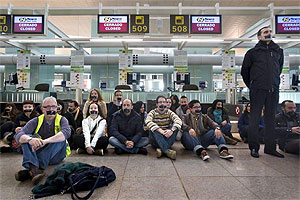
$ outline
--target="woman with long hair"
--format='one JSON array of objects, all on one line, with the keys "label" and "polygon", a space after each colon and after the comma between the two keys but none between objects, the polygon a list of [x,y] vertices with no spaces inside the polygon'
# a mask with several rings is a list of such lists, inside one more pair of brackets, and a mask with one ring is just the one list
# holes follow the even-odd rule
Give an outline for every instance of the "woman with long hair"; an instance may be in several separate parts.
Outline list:
[{"label": "woman with long hair", "polygon": [[105,102],[99,89],[94,88],[94,89],[91,90],[88,96],[88,98],[84,105],[83,110],[83,114],[84,120],[88,115],[88,108],[91,103],[97,103],[100,107],[100,108],[99,112],[103,113],[101,114],[106,120],[107,116],[107,111],[106,102]]},{"label": "woman with long hair", "polygon": [[[242,114],[239,119],[238,124],[239,132],[240,136],[246,144],[248,142],[249,124],[249,120],[251,116],[250,111],[250,103],[247,103],[247,104]],[[264,143],[264,134],[265,126],[263,116],[261,116],[259,127],[259,137],[260,143]]]},{"label": "woman with long hair", "polygon": [[105,152],[108,145],[108,138],[105,129],[106,125],[106,121],[104,117],[100,111],[100,107],[99,104],[95,103],[91,103],[88,108],[88,114],[86,118],[82,121],[83,134],[78,134],[74,135],[73,139],[74,145],[77,148],[76,153],[80,154],[82,153],[86,153],[90,155],[94,154],[97,155],[104,155],[104,151]]},{"label": "woman with long hair", "polygon": [[9,121],[15,122],[17,116],[20,112],[16,107],[14,103],[7,103],[5,106],[4,110],[1,114],[0,116],[1,120],[0,125],[1,125],[6,122]]}]

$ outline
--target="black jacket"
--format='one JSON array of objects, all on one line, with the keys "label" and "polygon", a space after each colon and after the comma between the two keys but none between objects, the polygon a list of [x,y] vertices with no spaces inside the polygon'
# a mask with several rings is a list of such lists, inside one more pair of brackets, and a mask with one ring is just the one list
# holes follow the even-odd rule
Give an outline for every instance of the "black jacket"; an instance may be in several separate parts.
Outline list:
[{"label": "black jacket", "polygon": [[294,127],[300,126],[300,115],[296,113],[297,114],[293,117],[292,118],[288,116],[283,113],[280,113],[276,115],[276,126],[275,131],[276,129],[276,135],[278,139],[279,148],[283,150],[284,150],[285,144],[290,141],[296,139],[300,139],[300,135],[295,133],[292,133],[291,128]]},{"label": "black jacket", "polygon": [[107,111],[108,109],[107,116],[107,126],[110,133],[110,127],[112,122],[113,116],[113,114],[121,109],[123,107],[115,105],[113,102],[111,102],[108,104],[108,107]]},{"label": "black jacket", "polygon": [[276,44],[272,40],[267,46],[267,43],[263,41],[259,41],[254,48],[250,49],[246,54],[243,61],[241,72],[242,77],[244,82],[249,89],[265,89],[263,90],[277,89],[278,90],[280,82],[280,75],[282,71],[283,63],[284,59],[283,50]]},{"label": "black jacket", "polygon": [[130,115],[128,116],[125,115],[122,110],[121,110],[114,113],[110,129],[111,135],[117,138],[121,143],[125,143],[128,140],[133,141],[135,144],[138,143],[143,133],[143,127],[142,123],[140,119],[140,115],[136,112],[132,110]]}]

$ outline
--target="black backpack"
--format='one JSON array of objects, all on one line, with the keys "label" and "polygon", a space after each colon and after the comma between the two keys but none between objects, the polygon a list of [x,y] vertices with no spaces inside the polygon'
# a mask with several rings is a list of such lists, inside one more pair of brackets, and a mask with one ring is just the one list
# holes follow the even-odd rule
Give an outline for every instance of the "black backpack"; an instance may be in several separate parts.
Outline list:
[{"label": "black backpack", "polygon": [[[100,167],[93,167],[87,170],[78,171],[78,172],[72,174],[68,177],[70,186],[67,190],[71,192],[72,199],[77,199],[73,196],[75,195],[78,199],[82,200],[85,199],[89,199],[93,193],[95,189],[101,187],[106,186],[111,182],[115,180],[116,178],[115,174],[112,169],[111,169],[104,166]],[[85,196],[83,197],[79,197],[77,193],[79,191],[88,191],[89,189],[89,193]]]}]

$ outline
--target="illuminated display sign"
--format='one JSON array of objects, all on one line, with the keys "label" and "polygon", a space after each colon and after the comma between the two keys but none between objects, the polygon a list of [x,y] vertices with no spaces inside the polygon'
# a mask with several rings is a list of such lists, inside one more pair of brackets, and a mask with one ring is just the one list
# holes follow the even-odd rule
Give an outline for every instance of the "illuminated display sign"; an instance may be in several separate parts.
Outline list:
[{"label": "illuminated display sign", "polygon": [[277,15],[275,16],[276,30],[276,34],[300,34],[300,15]]},{"label": "illuminated display sign", "polygon": [[129,31],[129,15],[98,15],[98,34],[103,33],[128,33]]},{"label": "illuminated display sign", "polygon": [[170,15],[170,33],[179,34],[188,34],[189,32],[189,15]]},{"label": "illuminated display sign", "polygon": [[7,34],[11,34],[12,30],[11,32],[11,15],[0,15],[0,33]]},{"label": "illuminated display sign", "polygon": [[193,34],[221,34],[222,32],[222,28],[221,15],[191,15],[190,18],[191,18],[190,23],[191,21],[191,28],[190,33]]},{"label": "illuminated display sign", "polygon": [[130,15],[130,32],[133,33],[149,33],[149,15]]},{"label": "illuminated display sign", "polygon": [[44,34],[44,16],[42,15],[14,15],[13,18],[13,33],[16,34]]}]

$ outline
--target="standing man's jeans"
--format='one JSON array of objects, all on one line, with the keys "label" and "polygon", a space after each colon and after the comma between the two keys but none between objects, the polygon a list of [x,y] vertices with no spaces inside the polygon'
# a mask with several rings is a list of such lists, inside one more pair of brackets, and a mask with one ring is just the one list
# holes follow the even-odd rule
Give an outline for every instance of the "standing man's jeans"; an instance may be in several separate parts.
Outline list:
[{"label": "standing man's jeans", "polygon": [[221,136],[218,140],[217,137],[215,135],[214,130],[209,130],[208,132],[203,135],[197,135],[197,137],[195,137],[191,136],[188,132],[184,132],[182,137],[181,141],[184,147],[188,150],[193,150],[195,153],[198,149],[202,148],[206,149],[209,145],[214,144],[218,147],[218,151],[220,152],[225,149],[228,150],[224,137],[221,134]]},{"label": "standing man's jeans", "polygon": [[172,135],[169,137],[168,138],[163,135],[160,133],[156,131],[152,132],[151,130],[150,133],[150,142],[153,148],[159,148],[163,151],[162,152],[166,154],[169,148],[170,149],[172,148],[170,147],[174,144],[176,137],[178,131],[174,131]]},{"label": "standing man's jeans", "polygon": [[28,143],[26,143],[22,144],[23,156],[23,161],[22,166],[27,169],[30,170],[30,163],[40,169],[44,170],[46,169],[48,165],[52,165],[59,164],[66,156],[66,151],[67,145],[65,141],[61,142],[53,143],[48,144],[42,148],[34,152],[32,152],[32,146]]},{"label": "standing man's jeans", "polygon": [[270,151],[276,151],[275,132],[275,116],[279,98],[279,91],[275,89],[274,91],[263,90],[257,89],[250,89],[251,116],[249,122],[249,133],[248,137],[249,147],[250,150],[254,149],[255,151],[259,151],[260,146],[259,141],[259,123],[260,123],[263,106],[265,106],[264,114],[265,124],[265,150]]},{"label": "standing man's jeans", "polygon": [[140,148],[144,147],[149,144],[149,139],[146,137],[141,137],[141,138],[138,143],[135,143],[133,148],[126,148],[126,145],[122,143],[116,138],[113,136],[112,135],[109,139],[109,143],[113,146],[117,148],[119,148],[125,151],[126,152],[135,154],[136,153],[137,153]]}]

